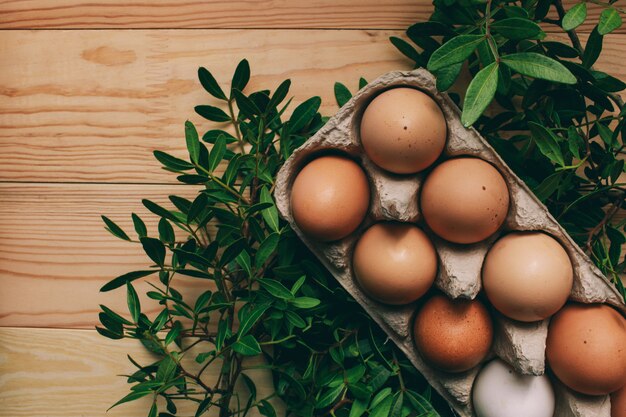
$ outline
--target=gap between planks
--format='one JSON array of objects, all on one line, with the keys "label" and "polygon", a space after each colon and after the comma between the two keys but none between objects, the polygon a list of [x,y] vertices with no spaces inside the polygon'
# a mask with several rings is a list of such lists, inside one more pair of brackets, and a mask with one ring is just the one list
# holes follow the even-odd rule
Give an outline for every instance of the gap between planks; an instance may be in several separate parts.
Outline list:
[{"label": "gap between planks", "polygon": [[[56,0],[53,6],[46,0],[17,1],[0,0],[0,29],[132,29],[219,28],[310,29],[405,29],[415,22],[427,20],[432,11],[432,0],[360,0],[357,5],[353,0],[258,0],[253,2],[242,0],[210,0],[206,1],[174,0],[151,5],[139,0],[109,0],[105,1],[77,0]],[[581,33],[590,32],[598,18],[602,7],[588,2],[588,19],[579,29]],[[579,1],[564,0],[566,10]],[[561,31],[552,25],[547,25],[546,30],[556,32]],[[556,13],[552,12],[550,16],[555,17]]]}]

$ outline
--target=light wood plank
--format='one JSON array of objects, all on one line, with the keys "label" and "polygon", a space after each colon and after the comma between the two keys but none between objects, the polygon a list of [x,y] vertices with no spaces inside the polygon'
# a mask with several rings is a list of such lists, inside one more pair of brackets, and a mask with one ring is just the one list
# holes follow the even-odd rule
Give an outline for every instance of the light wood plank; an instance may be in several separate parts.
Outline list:
[{"label": "light wood plank", "polygon": [[[92,1],[80,0],[0,0],[0,28],[153,28],[351,28],[362,29],[383,28],[403,30],[415,22],[427,20],[432,12],[432,0],[363,0],[356,2],[349,0],[259,0],[252,1],[236,0],[210,0],[206,1],[172,0],[148,3],[144,1],[106,0]],[[578,30],[588,33],[597,21],[602,8],[589,2],[589,20]],[[565,0],[566,9],[579,1]],[[547,30],[558,31],[553,25]]]},{"label": "light wood plank", "polygon": [[[222,80],[229,80],[237,61],[244,56],[250,60],[254,75],[249,90],[277,86],[285,77],[293,80],[292,92],[296,102],[315,94],[323,97],[322,113],[329,115],[336,111],[333,90],[334,80],[343,82],[355,91],[359,75],[371,79],[389,70],[411,68],[410,63],[389,44],[387,37],[398,32],[379,31],[298,31],[139,30],[135,31],[6,31],[0,33],[0,58],[0,84],[0,179],[7,181],[55,181],[153,183],[175,182],[175,176],[160,170],[151,153],[154,149],[169,151],[179,156],[186,154],[181,126],[188,117],[205,130],[209,125],[194,114],[193,106],[203,103],[216,104],[216,100],[203,91],[195,78],[198,65],[206,65]],[[603,55],[597,67],[625,80],[626,69],[622,64],[626,35],[607,36]]]},{"label": "light wood plank", "polygon": [[0,5],[0,28],[399,28],[403,29],[415,21],[427,19],[432,8],[430,1],[390,0],[363,0],[356,3],[350,0],[257,0],[253,1],[235,0],[214,0],[202,1],[176,0],[149,2],[142,1],[104,0],[95,1],[79,0],[29,0],[25,1],[1,0]]},{"label": "light wood plank", "polygon": [[[138,341],[132,340],[113,341],[100,336],[95,331],[79,330],[0,328],[0,413],[0,417],[123,417],[147,415],[152,400],[148,397],[115,408],[107,413],[106,409],[119,399],[128,393],[129,387],[125,379],[117,375],[133,373],[135,367],[125,358],[128,353],[141,364],[148,364],[156,360]],[[256,369],[245,371],[257,384],[258,398],[263,398],[274,391],[270,372]],[[220,369],[211,365],[204,374],[203,380],[208,383],[214,382]],[[201,350],[193,348],[184,363],[189,365],[188,371],[198,370],[192,359]],[[188,405],[179,407],[180,416],[194,415],[195,410]],[[248,392],[242,385],[236,390],[244,399]],[[283,405],[277,400],[271,400],[278,411]],[[207,416],[217,416],[217,410],[212,410]],[[256,417],[260,414],[254,409],[250,415]],[[256,359],[246,365],[259,364]]]},{"label": "light wood plank", "polygon": [[[176,186],[57,184],[0,184],[0,326],[92,328],[98,321],[99,304],[104,304],[122,313],[127,311],[123,289],[101,294],[99,288],[114,277],[133,270],[145,269],[151,263],[139,245],[116,239],[103,229],[100,214],[105,214],[120,225],[129,235],[134,236],[130,213],[135,212],[145,219],[152,236],[156,236],[156,216],[151,216],[141,203],[141,198],[148,198],[167,207],[173,207],[167,200],[168,195],[174,194],[190,198],[195,194],[193,187]],[[207,289],[212,288],[212,282],[198,279],[181,279],[178,284],[184,295],[192,300]],[[156,302],[144,298],[142,304],[148,313],[159,311]],[[145,284],[137,284],[137,292],[144,293],[150,288]],[[185,238],[182,230],[178,238]]]},{"label": "light wood plank", "polygon": [[194,113],[194,105],[218,103],[199,86],[196,75],[198,65],[208,66],[219,80],[229,80],[238,61],[245,57],[250,61],[254,76],[248,89],[275,88],[286,78],[292,78],[292,94],[297,102],[314,95],[323,96],[322,112],[327,115],[336,111],[333,89],[334,81],[344,82],[355,91],[360,76],[372,79],[389,70],[410,68],[410,64],[386,39],[397,32],[381,31],[360,31],[180,30],[95,31],[3,31],[0,35],[0,179],[14,181],[72,181],[151,183],[174,182],[175,176],[160,170],[150,151],[158,149],[184,156],[183,122],[189,117],[204,131],[209,124]]},{"label": "light wood plank", "polygon": [[[98,304],[105,304],[122,313],[127,310],[123,289],[107,293],[99,293],[99,289],[105,282],[123,273],[146,268],[151,263],[139,246],[115,239],[103,229],[99,214],[106,214],[130,234],[133,230],[130,213],[134,211],[145,219],[152,235],[156,234],[155,217],[148,214],[139,201],[143,198],[149,198],[162,205],[171,207],[167,201],[167,195],[174,194],[190,197],[194,194],[193,187],[148,185],[78,184],[0,184],[0,286],[0,326],[83,328],[92,328],[97,322]],[[187,299],[193,300],[202,292],[212,287],[212,283],[204,280],[182,279],[177,285]],[[158,307],[144,298],[141,303],[149,314],[154,314]],[[149,288],[146,284],[138,283],[137,288],[141,294]]]}]

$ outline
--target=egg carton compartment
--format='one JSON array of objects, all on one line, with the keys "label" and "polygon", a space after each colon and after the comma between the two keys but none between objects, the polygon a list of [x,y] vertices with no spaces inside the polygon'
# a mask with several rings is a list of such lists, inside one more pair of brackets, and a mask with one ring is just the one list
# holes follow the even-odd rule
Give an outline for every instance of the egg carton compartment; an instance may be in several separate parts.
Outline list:
[{"label": "egg carton compartment", "polygon": [[[493,149],[473,128],[464,128],[460,121],[460,112],[448,96],[437,91],[434,77],[424,69],[408,72],[392,72],[385,74],[362,89],[310,139],[286,161],[277,178],[275,196],[279,211],[303,241],[340,283],[381,327],[438,392],[447,399],[453,409],[462,417],[474,416],[471,401],[472,386],[481,366],[496,355],[522,374],[542,375],[545,371],[545,350],[548,320],[535,323],[524,323],[509,319],[496,312],[492,314],[494,325],[494,339],[490,353],[483,363],[464,373],[447,373],[433,368],[424,362],[414,345],[411,328],[417,304],[391,306],[377,302],[364,293],[356,282],[351,261],[355,244],[364,231],[375,222],[389,220],[414,223],[427,233],[436,249],[439,265],[434,285],[451,298],[475,299],[481,290],[481,270],[487,251],[502,234],[511,231],[543,231],[558,240],[568,253],[572,263],[574,279],[570,300],[587,303],[606,303],[626,314],[626,308],[619,294],[522,181],[510,170]],[[359,128],[363,111],[374,97],[385,90],[400,86],[416,88],[430,95],[441,108],[447,122],[447,141],[441,157],[433,166],[446,159],[459,156],[477,157],[494,165],[505,179],[509,190],[510,204],[507,216],[499,231],[482,242],[466,245],[450,243],[436,236],[425,227],[418,204],[420,189],[426,174],[396,175],[383,170],[369,160],[360,143]],[[342,240],[331,242],[319,242],[307,236],[299,229],[292,216],[290,204],[291,188],[296,176],[306,163],[329,152],[340,153],[353,159],[364,169],[370,184],[370,202],[368,214],[356,231]],[[570,391],[552,378],[557,396],[556,416],[609,417],[608,397],[585,397]]]}]

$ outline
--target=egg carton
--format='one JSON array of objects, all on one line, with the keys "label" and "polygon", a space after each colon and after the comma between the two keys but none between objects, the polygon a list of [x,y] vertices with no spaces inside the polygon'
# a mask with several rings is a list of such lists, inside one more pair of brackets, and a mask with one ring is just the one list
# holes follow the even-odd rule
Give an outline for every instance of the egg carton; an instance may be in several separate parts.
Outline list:
[{"label": "egg carton", "polygon": [[[392,306],[379,303],[366,295],[356,282],[351,264],[352,254],[356,241],[368,227],[377,222],[386,220],[417,223],[434,242],[439,259],[439,270],[434,285],[451,298],[475,299],[481,290],[481,268],[488,249],[501,234],[511,231],[544,231],[558,240],[569,254],[574,269],[574,280],[570,300],[586,303],[606,303],[625,313],[626,307],[620,295],[609,281],[594,265],[523,182],[519,179],[475,129],[463,127],[460,120],[460,111],[448,96],[437,91],[434,77],[427,71],[419,69],[411,72],[390,72],[373,81],[361,90],[311,138],[288,159],[278,174],[275,195],[278,209],[297,234],[339,282],[380,326],[436,390],[449,402],[451,407],[462,417],[474,416],[471,401],[471,392],[474,380],[483,364],[495,356],[499,357],[523,374],[542,375],[545,371],[545,350],[549,319],[534,323],[521,323],[507,318],[494,311],[494,341],[490,354],[483,363],[468,371],[456,374],[443,372],[426,364],[415,347],[411,331],[416,305]],[[410,175],[395,175],[381,169],[368,158],[359,140],[359,126],[365,108],[376,95],[390,88],[401,86],[416,88],[428,94],[438,103],[446,119],[448,131],[446,146],[439,161],[458,156],[472,156],[488,161],[498,169],[505,179],[510,192],[510,207],[506,220],[498,232],[485,241],[464,245],[450,243],[428,232],[418,206],[418,195],[425,176],[421,173]],[[331,242],[316,241],[300,231],[291,213],[290,202],[291,187],[300,169],[315,157],[334,152],[346,154],[360,164],[369,178],[371,193],[368,215],[356,231],[342,240]],[[556,417],[610,417],[609,396],[592,397],[574,393],[552,378],[556,396]]]}]

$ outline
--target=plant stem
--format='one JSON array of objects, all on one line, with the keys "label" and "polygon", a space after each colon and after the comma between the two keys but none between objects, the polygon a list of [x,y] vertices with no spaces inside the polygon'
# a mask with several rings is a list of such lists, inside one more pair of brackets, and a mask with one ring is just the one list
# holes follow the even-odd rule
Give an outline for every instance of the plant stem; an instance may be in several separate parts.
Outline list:
[{"label": "plant stem", "polygon": [[245,154],[245,150],[243,141],[240,129],[239,128],[239,122],[235,116],[234,110],[232,104],[233,100],[232,98],[228,100],[228,104],[229,114],[231,118],[233,126],[234,126],[236,136],[242,154]]}]

